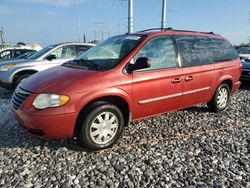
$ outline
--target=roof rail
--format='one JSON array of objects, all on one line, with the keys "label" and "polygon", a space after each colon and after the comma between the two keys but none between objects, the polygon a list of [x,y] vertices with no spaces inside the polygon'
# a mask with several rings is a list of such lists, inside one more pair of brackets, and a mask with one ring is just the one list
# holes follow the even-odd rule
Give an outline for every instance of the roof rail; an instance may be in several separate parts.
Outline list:
[{"label": "roof rail", "polygon": [[141,32],[154,31],[156,30],[157,32],[157,30],[160,31],[170,31],[185,32],[200,33],[206,34],[210,34],[217,35],[213,32],[201,32],[197,31],[185,30],[176,30],[170,27],[168,28],[153,28],[140,31],[137,32]]},{"label": "roof rail", "polygon": [[161,31],[174,30],[171,28],[153,28],[149,29],[138,31],[139,32],[153,31]]}]

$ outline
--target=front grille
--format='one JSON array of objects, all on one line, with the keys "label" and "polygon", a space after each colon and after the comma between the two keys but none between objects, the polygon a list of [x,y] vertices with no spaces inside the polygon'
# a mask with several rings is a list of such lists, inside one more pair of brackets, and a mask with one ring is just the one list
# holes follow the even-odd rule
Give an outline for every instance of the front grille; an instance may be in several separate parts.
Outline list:
[{"label": "front grille", "polygon": [[12,103],[12,107],[16,110],[17,110],[21,107],[23,103],[23,102],[32,94],[28,92],[19,87],[18,86],[13,94],[11,102]]}]

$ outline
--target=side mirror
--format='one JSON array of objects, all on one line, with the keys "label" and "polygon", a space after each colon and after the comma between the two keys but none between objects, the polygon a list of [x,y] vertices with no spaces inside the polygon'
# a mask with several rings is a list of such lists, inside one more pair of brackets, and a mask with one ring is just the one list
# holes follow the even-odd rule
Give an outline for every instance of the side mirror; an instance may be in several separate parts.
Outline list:
[{"label": "side mirror", "polygon": [[56,59],[56,55],[50,54],[52,55],[47,56],[46,58],[47,60],[52,61],[54,59]]},{"label": "side mirror", "polygon": [[149,59],[146,57],[141,57],[137,59],[135,63],[136,64],[130,64],[128,65],[128,69],[127,69],[130,73],[136,70],[138,70],[148,68],[151,66]]}]

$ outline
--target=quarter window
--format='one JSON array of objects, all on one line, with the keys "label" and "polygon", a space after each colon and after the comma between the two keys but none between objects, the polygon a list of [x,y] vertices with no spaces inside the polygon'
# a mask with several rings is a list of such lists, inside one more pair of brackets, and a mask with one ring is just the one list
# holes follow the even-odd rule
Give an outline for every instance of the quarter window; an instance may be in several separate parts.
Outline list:
[{"label": "quarter window", "polygon": [[174,48],[172,40],[169,36],[164,36],[162,37],[158,37],[151,40],[144,45],[133,59],[134,63],[138,58],[142,57],[146,57],[150,60],[151,66],[151,67],[145,69],[139,70],[142,71],[164,69],[173,67],[177,67],[176,56],[175,48]]},{"label": "quarter window", "polygon": [[237,52],[231,44],[227,41],[223,39],[213,38],[204,37],[186,36],[177,36],[176,39],[176,43],[181,56],[182,60],[183,67],[197,66],[201,65],[210,64],[214,62],[227,61],[232,59],[236,59],[238,57],[238,53]]},{"label": "quarter window", "polygon": [[238,58],[238,53],[234,47],[227,41],[226,40],[220,39],[211,38],[210,41],[211,48],[213,52],[214,56],[214,62],[218,62],[223,61],[230,60]]}]

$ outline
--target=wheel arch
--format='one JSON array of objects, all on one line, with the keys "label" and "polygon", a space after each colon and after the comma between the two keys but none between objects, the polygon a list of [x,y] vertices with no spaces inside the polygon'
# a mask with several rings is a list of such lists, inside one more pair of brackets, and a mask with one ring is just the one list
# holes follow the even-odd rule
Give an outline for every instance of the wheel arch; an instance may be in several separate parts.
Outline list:
[{"label": "wheel arch", "polygon": [[29,69],[27,70],[21,70],[17,72],[16,71],[13,77],[13,84],[16,80],[16,79],[22,75],[29,74],[34,74],[38,72],[37,70]]},{"label": "wheel arch", "polygon": [[132,118],[132,112],[131,103],[128,97],[129,96],[125,96],[120,93],[107,93],[104,95],[98,95],[88,100],[84,103],[79,111],[76,122],[74,130],[74,137],[77,137],[77,133],[79,132],[81,127],[81,123],[88,113],[90,111],[98,106],[105,104],[110,103],[118,107],[122,112],[124,117],[125,125],[126,126],[128,126]]}]

